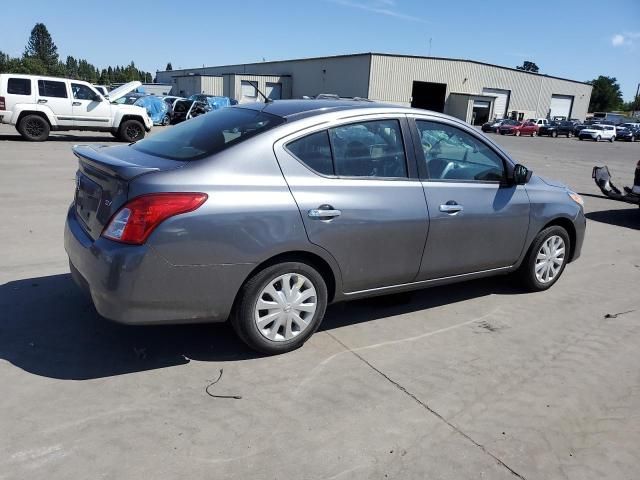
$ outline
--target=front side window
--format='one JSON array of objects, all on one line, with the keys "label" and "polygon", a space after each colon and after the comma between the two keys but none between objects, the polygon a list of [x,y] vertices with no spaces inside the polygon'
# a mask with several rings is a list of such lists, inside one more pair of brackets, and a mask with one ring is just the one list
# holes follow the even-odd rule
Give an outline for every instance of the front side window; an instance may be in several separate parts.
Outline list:
[{"label": "front side window", "polygon": [[23,95],[31,95],[31,80],[23,78],[8,78],[7,92],[8,94]]},{"label": "front side window", "polygon": [[68,98],[66,86],[64,82],[53,81],[47,80],[38,80],[39,95],[45,97]]},{"label": "front side window", "polygon": [[429,121],[417,120],[416,122],[427,168],[428,175],[431,180],[460,181],[501,181],[504,177],[504,165],[502,159],[486,144],[465,131],[450,125]]},{"label": "front side window", "polygon": [[202,115],[135,143],[130,148],[149,154],[173,160],[184,161],[193,161],[212,155],[270,129],[282,124],[285,120],[281,117],[250,109],[234,108],[225,108]]},{"label": "front side window", "polygon": [[96,96],[96,92],[95,92],[89,87],[85,85],[81,84],[72,83],[71,85],[74,99],[83,100],[92,100]]},{"label": "front side window", "polygon": [[336,175],[350,177],[372,177],[395,178],[407,177],[406,158],[399,120],[380,120],[349,124],[329,129],[329,133],[333,155]]}]

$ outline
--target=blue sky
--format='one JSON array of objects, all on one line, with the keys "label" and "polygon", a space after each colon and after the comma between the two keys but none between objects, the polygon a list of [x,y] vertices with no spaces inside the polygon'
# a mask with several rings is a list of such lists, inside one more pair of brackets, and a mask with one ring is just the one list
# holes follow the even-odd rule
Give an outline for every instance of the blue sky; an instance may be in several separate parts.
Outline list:
[{"label": "blue sky", "polygon": [[538,64],[542,73],[585,81],[601,75],[614,76],[620,81],[625,101],[633,99],[640,76],[640,0],[518,1],[338,0],[255,0],[229,1],[163,0],[111,1],[71,0],[31,0],[27,3],[9,2],[3,6],[1,50],[15,56],[22,54],[31,29],[36,22],[45,22],[63,59],[68,55],[85,58],[99,67],[135,61],[140,68],[153,72],[171,62],[175,68],[248,62],[375,51],[428,56],[431,39],[431,55],[470,59],[507,66],[520,65],[526,59]]}]

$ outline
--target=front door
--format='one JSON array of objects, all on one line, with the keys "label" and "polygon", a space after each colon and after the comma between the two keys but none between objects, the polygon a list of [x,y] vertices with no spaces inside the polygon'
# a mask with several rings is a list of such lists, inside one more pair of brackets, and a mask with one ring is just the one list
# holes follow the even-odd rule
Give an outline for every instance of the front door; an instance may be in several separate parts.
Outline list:
[{"label": "front door", "polygon": [[48,112],[54,116],[58,125],[62,127],[73,127],[73,121],[72,101],[67,88],[67,82],[63,81],[45,80],[38,80],[38,93],[37,100],[38,110]]},{"label": "front door", "polygon": [[413,153],[406,148],[407,142],[401,126],[407,119],[387,118],[363,121],[349,120],[348,124],[335,123],[333,127],[320,130],[316,127],[278,142],[275,151],[286,180],[299,207],[309,240],[328,251],[337,261],[341,270],[344,292],[352,292],[410,282],[417,276],[428,228],[428,215],[422,186],[416,174]]},{"label": "front door", "polygon": [[79,127],[87,127],[91,128],[102,127],[106,128],[110,126],[111,118],[111,106],[109,101],[103,98],[94,90],[87,85],[73,82],[71,82],[71,87],[73,98],[73,108],[74,126]]},{"label": "front door", "polygon": [[475,134],[444,121],[416,119],[417,132],[420,139],[426,170],[423,186],[429,210],[430,220],[429,232],[418,280],[433,279],[494,269],[513,265],[519,258],[523,250],[529,223],[529,199],[523,186],[506,186],[504,181],[506,174],[504,160],[491,146]]}]

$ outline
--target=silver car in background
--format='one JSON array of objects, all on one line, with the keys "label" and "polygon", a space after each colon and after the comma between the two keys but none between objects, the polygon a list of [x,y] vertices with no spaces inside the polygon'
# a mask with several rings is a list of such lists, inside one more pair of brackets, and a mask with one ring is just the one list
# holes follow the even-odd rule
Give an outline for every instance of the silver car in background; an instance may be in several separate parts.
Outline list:
[{"label": "silver car in background", "polygon": [[89,291],[98,312],[106,318],[130,324],[230,321],[238,334],[252,348],[267,353],[282,353],[301,346],[318,327],[329,303],[428,287],[499,274],[517,273],[529,290],[545,290],[557,281],[567,264],[579,257],[586,227],[581,198],[562,184],[534,175],[489,139],[465,123],[439,113],[361,101],[293,100],[236,106],[207,114],[128,146],[76,146],[73,151],[79,160],[75,197],[66,218],[65,243],[74,280]]}]

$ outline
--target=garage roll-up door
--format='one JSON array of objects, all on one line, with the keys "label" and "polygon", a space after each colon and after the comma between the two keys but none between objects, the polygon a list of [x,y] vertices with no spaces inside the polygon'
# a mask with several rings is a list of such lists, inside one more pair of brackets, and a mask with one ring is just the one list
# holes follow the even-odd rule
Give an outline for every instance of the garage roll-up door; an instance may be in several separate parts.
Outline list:
[{"label": "garage roll-up door", "polygon": [[552,95],[551,99],[550,110],[550,118],[559,117],[564,117],[568,120],[570,118],[572,107],[574,97],[566,95]]},{"label": "garage roll-up door", "polygon": [[490,95],[496,97],[494,101],[494,107],[493,116],[497,118],[506,118],[506,112],[508,105],[508,100],[510,92],[509,90],[496,89],[490,88],[483,88],[483,94]]}]

